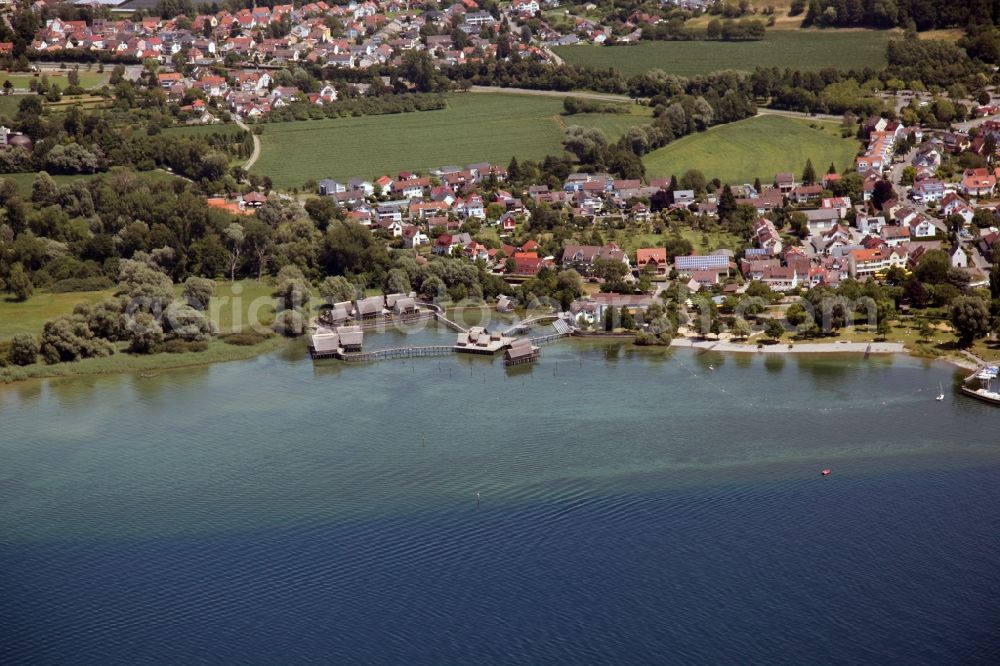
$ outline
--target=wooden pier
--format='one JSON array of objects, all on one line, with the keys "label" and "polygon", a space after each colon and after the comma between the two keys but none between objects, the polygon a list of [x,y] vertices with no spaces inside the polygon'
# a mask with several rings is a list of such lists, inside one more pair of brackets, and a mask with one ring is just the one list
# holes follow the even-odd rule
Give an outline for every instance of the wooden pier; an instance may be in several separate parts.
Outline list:
[{"label": "wooden pier", "polygon": [[536,346],[539,346],[550,343],[571,335],[570,333],[555,333],[531,338],[531,343]]},{"label": "wooden pier", "polygon": [[[460,331],[459,340],[455,345],[439,345],[393,348],[368,351],[347,351],[340,343],[326,340],[337,336],[332,333],[323,333],[313,336],[313,343],[309,348],[311,357],[315,360],[334,358],[350,363],[371,362],[383,360],[441,356],[458,353],[492,356],[505,351],[505,366],[536,362],[540,355],[538,347],[573,335],[574,330],[559,319],[554,326],[556,332],[531,338],[511,339],[499,334],[494,334],[487,337],[484,330],[478,328],[467,330],[448,319],[440,312],[434,311],[435,318]],[[481,336],[484,344],[476,344]]]},{"label": "wooden pier", "polygon": [[366,362],[393,359],[440,356],[455,352],[451,346],[440,345],[436,346],[406,347],[376,350],[367,352],[341,353],[335,356],[346,362]]}]

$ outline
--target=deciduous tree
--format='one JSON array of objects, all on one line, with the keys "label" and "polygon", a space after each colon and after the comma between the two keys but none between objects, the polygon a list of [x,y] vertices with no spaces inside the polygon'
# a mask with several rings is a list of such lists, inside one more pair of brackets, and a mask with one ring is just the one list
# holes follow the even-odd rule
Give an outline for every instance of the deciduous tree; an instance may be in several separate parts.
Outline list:
[{"label": "deciduous tree", "polygon": [[987,302],[981,298],[972,296],[959,296],[952,301],[950,311],[950,320],[959,336],[959,344],[964,347],[971,345],[974,340],[982,337],[990,332],[991,326],[989,306]]}]

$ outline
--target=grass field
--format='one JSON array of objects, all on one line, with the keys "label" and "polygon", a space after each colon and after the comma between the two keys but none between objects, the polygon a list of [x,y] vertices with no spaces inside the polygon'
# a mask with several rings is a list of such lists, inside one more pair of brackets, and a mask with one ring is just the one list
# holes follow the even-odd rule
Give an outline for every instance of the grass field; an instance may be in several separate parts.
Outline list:
[{"label": "grass field", "polygon": [[37,292],[25,302],[13,302],[0,297],[0,341],[7,340],[17,334],[28,333],[38,336],[41,332],[44,323],[60,315],[71,313],[76,304],[97,302],[110,295],[112,290],[104,291],[65,293]]},{"label": "grass field", "polygon": [[[832,161],[839,171],[850,165],[859,146],[854,140],[840,138],[838,124],[772,115],[766,115],[712,128],[705,132],[685,137],[665,147],[648,154],[643,158],[649,177],[679,176],[689,169],[699,169],[709,179],[716,178],[732,184],[750,182],[757,177],[768,183],[776,173],[784,171],[800,173],[807,159],[811,159],[818,173],[823,173]],[[809,124],[816,124],[820,129],[812,128]]]},{"label": "grass field", "polygon": [[553,50],[568,63],[618,69],[626,75],[634,75],[653,69],[660,69],[672,74],[692,76],[725,69],[753,70],[757,67],[793,67],[806,70],[816,70],[828,67],[846,69],[870,67],[878,69],[886,66],[886,51],[889,33],[882,31],[860,30],[830,32],[829,31],[770,31],[764,40],[755,42],[730,42],[696,41],[685,42],[645,41],[633,46],[608,47],[584,46],[557,47]]},{"label": "grass field", "polygon": [[354,176],[370,178],[403,170],[425,170],[452,164],[459,165],[483,161],[506,164],[516,155],[518,159],[539,159],[547,155],[560,153],[564,126],[572,124],[599,127],[614,138],[627,127],[649,122],[648,109],[630,108],[630,114],[585,114],[562,117],[563,104],[560,98],[527,95],[466,93],[450,95],[447,109],[413,113],[263,124],[262,153],[252,172],[270,176],[278,187],[301,187],[306,180],[328,178],[345,179]]},{"label": "grass field", "polygon": [[[65,89],[68,85],[68,69],[66,70],[46,70],[42,72],[20,72],[0,71],[0,85],[6,80],[9,80],[14,88],[23,89],[29,88],[31,79],[41,80],[42,75],[46,75],[50,83],[58,84],[61,89]],[[81,88],[88,89],[102,86],[110,80],[110,72],[98,73],[95,69],[89,72],[82,67],[79,72]]]},{"label": "grass field", "polygon": [[0,117],[3,117],[13,119],[17,112],[20,101],[22,100],[24,96],[16,95],[0,95]]}]

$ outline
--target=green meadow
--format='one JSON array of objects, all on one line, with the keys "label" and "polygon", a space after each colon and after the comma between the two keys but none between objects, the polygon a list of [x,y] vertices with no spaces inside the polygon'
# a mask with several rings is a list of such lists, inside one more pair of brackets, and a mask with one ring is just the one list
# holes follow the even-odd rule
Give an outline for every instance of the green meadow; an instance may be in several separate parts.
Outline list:
[{"label": "green meadow", "polygon": [[851,164],[858,148],[856,140],[840,138],[839,124],[773,115],[764,115],[733,123],[714,127],[704,132],[687,136],[643,157],[649,178],[679,176],[689,169],[698,169],[709,179],[716,178],[732,184],[751,182],[757,177],[768,183],[776,173],[788,171],[800,174],[807,159],[811,159],[818,173],[824,172],[832,161],[839,172]]},{"label": "green meadow", "polygon": [[447,109],[421,112],[262,124],[262,155],[252,172],[269,176],[278,187],[300,187],[308,180],[327,178],[344,179],[356,176],[371,178],[404,170],[426,170],[447,165],[460,165],[484,161],[506,165],[514,155],[519,159],[537,159],[562,152],[561,144],[565,126],[574,125],[602,128],[612,140],[632,126],[650,123],[649,108],[630,105],[626,114],[583,114],[564,117],[562,98],[530,95],[465,93],[449,95]]}]

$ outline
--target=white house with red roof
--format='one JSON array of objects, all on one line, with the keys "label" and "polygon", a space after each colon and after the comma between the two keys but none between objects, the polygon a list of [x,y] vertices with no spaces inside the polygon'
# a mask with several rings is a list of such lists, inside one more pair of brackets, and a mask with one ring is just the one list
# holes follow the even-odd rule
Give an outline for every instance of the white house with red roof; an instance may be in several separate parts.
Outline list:
[{"label": "white house with red roof", "polygon": [[966,224],[971,223],[975,212],[972,206],[956,193],[949,193],[941,200],[941,211],[946,217],[954,214],[959,215],[963,218]]}]

